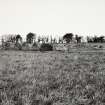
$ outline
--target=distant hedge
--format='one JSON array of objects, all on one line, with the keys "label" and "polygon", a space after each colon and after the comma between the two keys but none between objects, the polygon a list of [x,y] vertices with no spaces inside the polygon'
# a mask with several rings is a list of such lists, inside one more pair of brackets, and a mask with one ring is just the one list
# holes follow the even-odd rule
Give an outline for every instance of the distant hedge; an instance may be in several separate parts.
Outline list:
[{"label": "distant hedge", "polygon": [[43,43],[42,45],[41,43],[40,50],[41,51],[52,51],[53,50],[53,46],[52,45],[47,43]]}]

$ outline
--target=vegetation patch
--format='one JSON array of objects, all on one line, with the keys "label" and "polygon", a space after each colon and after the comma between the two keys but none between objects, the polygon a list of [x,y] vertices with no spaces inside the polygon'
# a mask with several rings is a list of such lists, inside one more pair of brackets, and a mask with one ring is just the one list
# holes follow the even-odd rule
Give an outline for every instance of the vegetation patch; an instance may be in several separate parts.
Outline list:
[{"label": "vegetation patch", "polygon": [[53,50],[53,46],[50,44],[43,43],[42,45],[41,43],[40,50],[41,51],[52,51]]}]

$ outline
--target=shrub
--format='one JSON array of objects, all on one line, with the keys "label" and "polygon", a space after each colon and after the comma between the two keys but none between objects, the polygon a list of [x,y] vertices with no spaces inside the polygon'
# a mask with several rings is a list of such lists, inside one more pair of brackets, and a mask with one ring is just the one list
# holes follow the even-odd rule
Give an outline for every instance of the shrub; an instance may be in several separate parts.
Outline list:
[{"label": "shrub", "polygon": [[102,44],[101,46],[100,44],[99,48],[103,48]]},{"label": "shrub", "polygon": [[20,43],[16,43],[15,45],[15,49],[20,50],[22,50],[22,45]]},{"label": "shrub", "polygon": [[40,50],[41,51],[52,51],[53,50],[53,46],[52,45],[47,43],[48,44],[44,43],[42,45],[41,43]]},{"label": "shrub", "polygon": [[6,42],[4,46],[2,47],[6,50],[8,50],[10,47],[10,43]]}]

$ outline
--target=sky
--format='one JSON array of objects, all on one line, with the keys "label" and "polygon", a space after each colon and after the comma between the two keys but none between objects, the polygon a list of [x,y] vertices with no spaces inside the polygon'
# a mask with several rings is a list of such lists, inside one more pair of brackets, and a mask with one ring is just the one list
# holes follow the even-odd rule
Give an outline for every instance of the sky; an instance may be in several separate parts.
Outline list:
[{"label": "sky", "polygon": [[51,35],[55,36],[55,37],[64,35],[64,34],[69,32],[72,33],[85,36],[90,35],[105,35],[105,0],[0,0],[0,35],[9,34],[20,34],[24,37],[27,33],[32,32],[37,34],[38,35]]}]

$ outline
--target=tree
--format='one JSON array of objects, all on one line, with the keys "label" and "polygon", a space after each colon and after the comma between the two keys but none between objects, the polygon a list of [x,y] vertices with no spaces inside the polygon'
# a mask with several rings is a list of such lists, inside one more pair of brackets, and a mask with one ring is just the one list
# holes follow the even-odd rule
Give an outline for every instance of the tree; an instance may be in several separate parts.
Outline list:
[{"label": "tree", "polygon": [[17,34],[19,35],[16,35],[16,43],[20,42],[18,41],[22,42],[22,39],[21,35]]},{"label": "tree", "polygon": [[99,39],[101,43],[105,42],[104,36],[100,36]]},{"label": "tree", "polygon": [[99,42],[99,38],[95,35],[92,39],[93,43],[95,43]]},{"label": "tree", "polygon": [[53,43],[57,43],[57,41],[55,37],[53,40]]},{"label": "tree", "polygon": [[77,42],[77,43],[81,43],[81,41],[82,37],[77,35],[76,34],[75,39]]},{"label": "tree", "polygon": [[38,43],[40,43],[41,39],[40,35],[38,38]]},{"label": "tree", "polygon": [[73,33],[67,33],[63,36],[63,40],[67,41],[66,42],[66,43],[70,43],[72,41],[73,37]]},{"label": "tree", "polygon": [[104,40],[105,37],[103,36],[99,36],[99,37],[96,35],[92,37],[87,37],[87,42],[90,43],[101,43],[105,42],[105,38]]},{"label": "tree", "polygon": [[30,33],[27,34],[26,39],[27,43],[31,43],[29,44],[33,43],[34,37],[35,39],[35,34],[30,32]]},{"label": "tree", "polygon": [[46,38],[46,42],[48,43],[49,42],[49,38],[47,36]]},{"label": "tree", "polygon": [[88,43],[92,43],[93,42],[93,38],[89,36],[87,36],[87,41]]},{"label": "tree", "polygon": [[10,42],[15,43],[16,41],[16,37],[15,39],[16,36],[12,34],[6,34],[8,35],[3,35],[2,37],[5,43],[6,42]]},{"label": "tree", "polygon": [[58,42],[59,43],[63,43],[63,40],[60,36]]}]

